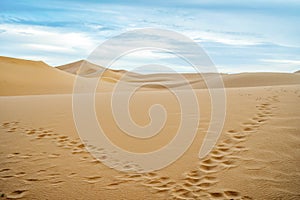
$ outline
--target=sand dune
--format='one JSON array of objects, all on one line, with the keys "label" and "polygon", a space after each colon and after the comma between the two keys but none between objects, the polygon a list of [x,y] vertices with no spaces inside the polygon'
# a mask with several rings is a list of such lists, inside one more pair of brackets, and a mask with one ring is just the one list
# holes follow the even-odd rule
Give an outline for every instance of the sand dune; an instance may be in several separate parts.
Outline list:
[{"label": "sand dune", "polygon": [[[215,79],[216,77],[220,75],[224,81],[224,85],[226,88],[235,87],[251,87],[264,86],[285,85],[289,85],[300,84],[300,79],[299,74],[295,73],[280,73],[262,72],[257,73],[250,73],[228,74],[203,73],[202,75],[189,73],[182,74],[192,86],[196,89],[202,89],[206,88],[205,80]],[[115,83],[116,82],[123,78],[122,80],[132,84],[138,85],[142,83],[150,83],[145,87],[154,89],[158,86],[155,84],[165,84],[173,88],[186,84],[186,81],[179,81],[177,75],[169,74],[139,74],[122,70],[117,70],[107,69],[103,75],[104,80]],[[79,61],[79,62],[69,64],[58,67],[61,70],[75,74],[79,69],[80,65],[84,66],[81,74],[86,75],[90,74],[92,78],[97,69],[103,70],[104,68],[88,62]]]},{"label": "sand dune", "polygon": [[[103,68],[99,66],[83,60],[81,60],[76,62],[70,63],[65,65],[57,66],[58,69],[68,72],[75,75],[81,73],[79,74],[86,75],[91,74],[96,72],[100,69],[98,68]],[[86,70],[80,70],[80,67],[83,65],[87,66],[84,69]]]},{"label": "sand dune", "polygon": [[126,73],[130,74],[131,76],[134,75],[139,75],[134,73],[125,71],[126,70],[119,70],[107,69],[103,67],[89,62],[84,60],[81,60],[76,62],[56,67],[57,68],[64,71],[75,75],[79,75],[83,77],[91,77],[89,78],[97,77],[99,76],[99,72],[108,82],[116,82]]},{"label": "sand dune", "polygon": [[62,71],[55,68],[51,67],[43,62],[39,61],[32,61],[12,58],[4,57],[0,57],[0,90],[1,95],[22,95],[45,94],[49,94],[70,93],[72,92],[74,77],[68,73]]},{"label": "sand dune", "polygon": [[232,74],[223,76],[223,80],[225,85],[225,87],[251,87],[264,86],[285,85],[289,85],[300,84],[300,78],[299,74],[287,73],[264,73],[260,72],[262,73],[250,73]]},{"label": "sand dune", "polygon": [[[206,76],[205,80],[214,80],[218,74],[202,74],[202,76],[191,74],[182,74],[188,80],[178,80],[177,75],[169,74],[152,74],[146,75],[129,72],[122,70],[117,70],[107,69],[85,61],[79,61],[57,67],[52,67],[40,61],[31,61],[5,57],[0,57],[0,76],[1,80],[0,85],[0,95],[22,95],[45,94],[63,94],[72,93],[75,76],[82,65],[83,65],[80,72],[81,77],[90,78],[94,78],[99,76],[99,70],[102,74],[102,81],[104,90],[111,90],[114,84],[121,80],[127,83],[129,87],[135,87],[142,84],[146,85],[142,88],[149,89],[162,89],[163,87],[157,85],[166,85],[171,88],[176,88],[184,85],[188,82],[194,89],[203,89],[207,88],[203,76]],[[243,73],[239,74],[221,74],[225,87],[251,87],[264,86],[300,84],[300,78],[298,73]]]},{"label": "sand dune", "polygon": [[[220,74],[222,78],[224,82],[224,86],[228,88],[231,87],[251,87],[264,86],[283,85],[287,85],[300,84],[300,78],[296,71],[293,75],[293,73],[274,73],[261,72],[257,73],[251,73],[229,74]],[[184,81],[179,81],[177,75],[169,74],[139,74],[131,72],[127,72],[123,70],[115,70],[109,69],[102,75],[108,80],[113,80],[114,83],[119,80],[122,76],[127,75],[121,79],[130,83],[138,85],[142,83],[149,83],[148,88],[155,88],[158,86],[152,87],[152,85],[159,84],[166,84],[171,87],[177,87],[187,83]],[[84,65],[82,72],[83,75],[88,75],[88,71],[91,76],[96,72],[97,68],[102,70],[104,68],[88,62],[84,63],[82,61],[78,61],[78,62],[65,65],[58,67],[60,69],[67,72],[74,74],[79,70],[80,65]],[[204,73],[200,75],[190,73],[186,73],[182,74],[195,89],[201,89],[206,88],[206,85],[203,76],[208,80],[216,78],[219,74],[209,73]]]},{"label": "sand dune", "polygon": [[[1,109],[0,120],[0,195],[0,199],[168,199],[190,200],[195,199],[240,199],[244,200],[261,199],[300,199],[300,175],[300,124],[300,81],[299,73],[258,73],[222,74],[226,86],[227,104],[226,120],[220,137],[214,149],[203,159],[198,159],[198,153],[211,119],[211,106],[209,93],[205,86],[202,79],[192,74],[185,74],[195,91],[201,113],[196,138],[184,155],[168,167],[149,173],[120,172],[110,168],[102,163],[110,157],[110,153],[98,147],[88,147],[101,154],[100,160],[96,160],[88,151],[78,135],[73,117],[72,106],[72,90],[75,74],[81,61],[66,65],[57,69],[40,62],[0,57],[0,74],[0,100]],[[162,104],[167,112],[166,125],[159,134],[146,140],[137,139],[124,134],[115,123],[111,109],[112,94],[109,89],[104,93],[101,87],[95,97],[95,113],[99,122],[113,143],[129,151],[138,152],[152,151],[165,145],[173,138],[180,123],[180,108],[175,96],[156,84],[172,82],[171,87],[176,88],[183,84],[170,74],[143,75],[131,73],[123,80],[129,87],[144,83],[149,83],[148,89],[136,91],[129,107],[132,119],[140,126],[147,125],[150,121],[148,110],[153,104]],[[103,80],[108,88],[120,80],[126,71],[107,70]],[[131,169],[128,163],[115,162],[122,168]],[[90,74],[96,71],[82,71]],[[211,79],[213,74],[207,74]],[[188,91],[179,91],[183,94]]]}]

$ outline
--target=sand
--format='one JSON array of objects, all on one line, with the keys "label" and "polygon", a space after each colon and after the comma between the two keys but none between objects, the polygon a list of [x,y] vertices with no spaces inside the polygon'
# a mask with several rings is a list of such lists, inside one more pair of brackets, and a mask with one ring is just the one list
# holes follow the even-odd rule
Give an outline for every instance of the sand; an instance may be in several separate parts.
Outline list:
[{"label": "sand", "polygon": [[[227,98],[227,111],[224,127],[216,146],[204,159],[198,159],[198,153],[209,124],[211,115],[210,97],[203,80],[192,74],[185,74],[195,90],[201,112],[196,138],[184,155],[168,167],[149,173],[125,173],[109,168],[90,154],[80,140],[74,123],[72,109],[72,95],[73,85],[78,68],[78,62],[54,68],[42,62],[0,57],[0,103],[1,107],[0,122],[1,153],[0,178],[0,199],[202,199],[300,199],[300,152],[300,73],[257,73],[223,74]],[[166,89],[156,84],[170,81],[172,88],[180,87],[183,83],[178,81],[171,75],[162,74],[148,75],[131,74],[124,80],[134,86],[143,83],[150,83],[136,93],[130,105],[132,117],[138,125],[149,124],[148,108],[154,103],[162,103],[168,112],[167,126],[157,135],[147,140],[134,139],[123,134],[117,127],[112,118],[110,107],[111,87],[120,80],[125,71],[107,70],[103,79],[103,85],[97,89],[96,113],[99,120],[108,134],[109,139],[119,146],[127,150],[137,152],[148,152],[164,146],[173,137],[180,121],[178,103],[173,95]],[[103,161],[109,156],[103,152]],[[94,73],[88,70],[86,74]]]}]

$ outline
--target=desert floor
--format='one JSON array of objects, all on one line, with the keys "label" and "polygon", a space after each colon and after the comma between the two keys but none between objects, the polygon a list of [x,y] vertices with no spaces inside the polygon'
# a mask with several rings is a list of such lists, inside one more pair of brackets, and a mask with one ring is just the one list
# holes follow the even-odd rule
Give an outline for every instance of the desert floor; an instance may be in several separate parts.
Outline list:
[{"label": "desert floor", "polygon": [[[80,140],[74,123],[72,109],[72,86],[74,79],[71,69],[78,66],[74,64],[61,69],[53,68],[41,62],[27,61],[2,57],[0,64],[0,92],[0,160],[0,199],[144,199],[300,199],[300,74],[262,73],[254,73],[223,76],[226,88],[226,119],[222,133],[214,149],[202,161],[197,156],[210,121],[211,109],[208,90],[194,84],[195,91],[201,112],[196,138],[190,147],[181,158],[169,166],[160,170],[148,173],[119,172],[104,165],[90,154]],[[111,93],[98,91],[96,105],[97,117],[110,134],[108,137],[116,144],[124,149],[140,152],[155,150],[168,142],[178,126],[179,118],[177,101],[168,90],[158,87],[137,91],[131,111],[135,122],[142,125],[149,123],[147,109],[154,103],[162,103],[168,112],[167,126],[160,134],[147,141],[137,141],[124,135],[116,128],[108,105]],[[107,74],[109,80],[107,88],[118,80],[119,71],[112,71]],[[153,80],[149,75],[143,81]],[[103,161],[108,156],[103,151]],[[162,80],[164,76],[162,75],[158,80]]]}]

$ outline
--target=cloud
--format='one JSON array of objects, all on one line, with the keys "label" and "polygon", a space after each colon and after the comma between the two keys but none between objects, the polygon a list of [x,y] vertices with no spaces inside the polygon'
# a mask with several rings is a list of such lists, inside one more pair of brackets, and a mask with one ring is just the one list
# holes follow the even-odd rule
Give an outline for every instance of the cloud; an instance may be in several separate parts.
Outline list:
[{"label": "cloud", "polygon": [[63,54],[65,58],[64,60],[68,60],[68,58],[75,57],[79,57],[81,58],[88,55],[97,45],[96,40],[85,33],[79,32],[70,32],[62,28],[60,29],[49,27],[34,26],[24,25],[0,24],[0,29],[5,31],[0,34],[0,39],[2,44],[0,48],[1,52],[9,56],[17,57],[19,56],[24,57],[24,55],[38,57],[37,54],[42,55],[44,53],[43,58],[48,57],[45,55],[49,55],[49,59],[43,60],[53,65],[62,64],[62,60],[57,60],[56,62],[50,61],[51,56],[58,57],[62,57],[58,54]]},{"label": "cloud", "polygon": [[191,39],[192,38],[197,42],[213,42],[226,45],[239,46],[247,46],[263,44],[264,43],[261,39],[254,37],[250,37],[246,35],[241,34],[243,35],[230,34],[219,32],[212,32],[198,31],[200,32],[186,33],[186,35],[191,35]]},{"label": "cloud", "polygon": [[285,64],[292,65],[298,65],[300,68],[300,60],[288,60],[272,59],[262,59],[261,61],[269,63]]}]

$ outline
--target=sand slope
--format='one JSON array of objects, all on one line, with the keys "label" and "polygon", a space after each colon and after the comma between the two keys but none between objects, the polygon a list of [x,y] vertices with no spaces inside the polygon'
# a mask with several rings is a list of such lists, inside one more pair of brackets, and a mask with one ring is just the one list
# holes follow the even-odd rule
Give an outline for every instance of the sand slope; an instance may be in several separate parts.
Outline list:
[{"label": "sand slope", "polygon": [[51,67],[43,62],[39,61],[31,61],[27,60],[4,57],[0,57],[0,95],[23,95],[38,94],[71,93],[73,85],[74,76],[59,70],[55,68]]},{"label": "sand slope", "polygon": [[[108,168],[95,159],[87,152],[78,137],[72,117],[71,95],[49,95],[6,97],[0,97],[1,109],[0,119],[1,123],[0,135],[1,143],[0,192],[9,198],[40,199],[137,199],[253,199],[296,199],[300,197],[299,189],[300,185],[299,156],[300,143],[299,126],[300,112],[299,108],[300,92],[299,86],[277,86],[269,87],[236,89],[232,88],[227,91],[228,99],[228,107],[226,123],[219,142],[212,152],[203,160],[198,160],[197,155],[209,122],[209,116],[208,93],[204,91],[198,93],[202,116],[197,137],[189,150],[177,161],[172,165],[162,170],[151,173],[141,174],[121,173]],[[136,147],[135,150],[147,150],[167,142],[170,137],[169,133],[174,127],[178,110],[173,100],[167,98],[167,93],[162,92],[155,95],[147,93],[141,93],[136,97],[133,117],[139,123],[147,123],[147,113],[135,110],[143,108],[155,99],[168,106],[170,118],[167,129],[151,142],[138,145],[140,141],[133,141],[125,136],[119,137],[118,133],[113,133],[118,129],[109,118],[100,118],[104,114],[108,115],[104,101],[98,101],[98,111],[100,122],[105,123],[110,132],[111,139],[124,148]],[[99,100],[107,99],[106,95],[99,94]],[[108,155],[103,151],[102,159],[106,159]]]}]

